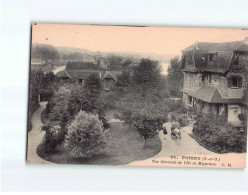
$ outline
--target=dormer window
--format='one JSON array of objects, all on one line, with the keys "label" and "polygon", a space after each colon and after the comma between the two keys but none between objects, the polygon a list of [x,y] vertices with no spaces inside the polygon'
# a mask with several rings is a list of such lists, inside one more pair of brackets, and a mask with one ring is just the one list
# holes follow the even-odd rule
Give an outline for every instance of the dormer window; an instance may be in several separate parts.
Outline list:
[{"label": "dormer window", "polygon": [[228,87],[231,88],[242,88],[242,77],[237,76],[233,76],[229,78],[228,81]]}]

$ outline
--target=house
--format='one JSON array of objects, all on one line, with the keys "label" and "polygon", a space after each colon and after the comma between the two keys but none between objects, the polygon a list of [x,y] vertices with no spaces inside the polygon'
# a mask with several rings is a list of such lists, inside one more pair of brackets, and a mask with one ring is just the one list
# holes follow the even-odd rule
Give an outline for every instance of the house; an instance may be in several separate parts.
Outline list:
[{"label": "house", "polygon": [[117,77],[117,75],[121,74],[121,71],[108,71],[90,70],[72,70],[64,69],[66,70],[57,73],[57,75],[63,83],[76,83],[82,85],[83,85],[88,76],[92,74],[97,74],[101,80],[102,82],[103,88],[106,92],[110,91],[116,81]]},{"label": "house", "polygon": [[106,92],[110,91],[113,87],[117,79],[117,76],[121,74],[121,72],[119,71],[106,71],[102,77],[101,80],[102,80],[103,88]]},{"label": "house", "polygon": [[239,115],[243,114],[247,116],[247,104],[248,58],[248,39],[241,41],[218,43],[198,42],[182,50],[181,67],[184,73],[183,96],[183,100],[186,107],[196,107],[198,111],[200,110],[205,113],[212,112],[220,115],[224,113],[227,115],[227,120],[236,126],[241,126],[242,122]]},{"label": "house", "polygon": [[60,78],[61,82],[66,83],[75,83],[83,85],[85,80],[86,80],[88,76],[92,74],[97,74],[101,79],[101,72],[96,70],[70,70],[66,69],[62,71],[57,73],[57,76]]}]

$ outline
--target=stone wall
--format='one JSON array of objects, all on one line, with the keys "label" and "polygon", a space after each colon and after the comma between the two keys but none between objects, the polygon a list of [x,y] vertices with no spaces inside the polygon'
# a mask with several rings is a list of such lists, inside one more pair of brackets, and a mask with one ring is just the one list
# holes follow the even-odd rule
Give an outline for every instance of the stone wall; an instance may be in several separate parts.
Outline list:
[{"label": "stone wall", "polygon": [[201,86],[201,79],[199,75],[194,73],[185,72],[184,77],[184,86],[182,86],[186,89],[188,89],[194,91],[200,88]]}]

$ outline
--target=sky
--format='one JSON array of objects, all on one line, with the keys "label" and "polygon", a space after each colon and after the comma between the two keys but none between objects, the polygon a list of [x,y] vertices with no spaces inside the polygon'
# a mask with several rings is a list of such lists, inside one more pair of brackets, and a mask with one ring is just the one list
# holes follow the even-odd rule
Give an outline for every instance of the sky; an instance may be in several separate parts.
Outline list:
[{"label": "sky", "polygon": [[71,47],[85,49],[93,51],[118,52],[139,53],[144,53],[173,56],[180,55],[181,50],[196,42],[223,42],[240,40],[244,40],[248,35],[248,30],[220,28],[194,28],[172,27],[141,27],[119,26],[76,25],[62,24],[44,24],[39,23],[32,25],[32,43],[50,44],[55,46],[66,47]]}]

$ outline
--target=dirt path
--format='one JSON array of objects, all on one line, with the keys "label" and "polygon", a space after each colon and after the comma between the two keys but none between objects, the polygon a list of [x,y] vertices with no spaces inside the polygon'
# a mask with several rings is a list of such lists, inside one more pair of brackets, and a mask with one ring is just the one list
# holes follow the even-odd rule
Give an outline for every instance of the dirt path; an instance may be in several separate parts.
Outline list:
[{"label": "dirt path", "polygon": [[47,161],[46,161],[38,156],[37,152],[36,151],[38,146],[42,141],[44,134],[45,136],[45,131],[41,131],[41,126],[42,124],[41,119],[41,115],[42,111],[46,108],[46,103],[48,102],[42,102],[41,101],[40,106],[33,114],[31,120],[32,126],[32,130],[28,133],[27,160],[28,163],[32,163],[37,164],[35,163],[44,164],[52,163]]}]

